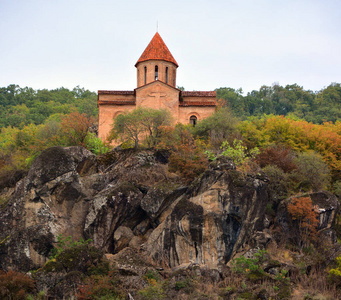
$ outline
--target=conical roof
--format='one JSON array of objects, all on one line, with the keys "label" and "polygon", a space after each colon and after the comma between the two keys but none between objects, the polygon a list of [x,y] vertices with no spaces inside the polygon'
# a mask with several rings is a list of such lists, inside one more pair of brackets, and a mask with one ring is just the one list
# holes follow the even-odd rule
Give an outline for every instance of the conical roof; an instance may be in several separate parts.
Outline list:
[{"label": "conical roof", "polygon": [[148,45],[139,59],[135,65],[135,67],[136,67],[138,63],[149,60],[162,60],[174,63],[178,68],[178,65],[176,61],[172,55],[164,42],[158,32],[156,32],[156,33]]}]

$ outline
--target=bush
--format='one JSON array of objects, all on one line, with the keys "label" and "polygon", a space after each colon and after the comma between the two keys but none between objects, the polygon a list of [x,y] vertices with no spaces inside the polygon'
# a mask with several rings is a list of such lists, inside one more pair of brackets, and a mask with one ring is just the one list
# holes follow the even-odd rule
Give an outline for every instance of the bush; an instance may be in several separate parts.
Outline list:
[{"label": "bush", "polygon": [[76,296],[77,299],[82,300],[103,299],[107,299],[116,300],[125,299],[123,292],[120,289],[118,280],[115,277],[113,272],[111,272],[106,276],[97,276],[99,275],[88,277],[90,278],[85,279],[85,283],[79,287]]},{"label": "bush", "polygon": [[179,124],[170,133],[168,129],[161,144],[168,145],[170,150],[171,154],[169,158],[169,172],[178,172],[185,180],[188,183],[198,176],[206,170],[208,166],[208,160],[206,156],[202,150],[202,146],[200,142],[198,147],[197,141],[193,137],[188,126],[183,125]]},{"label": "bush", "polygon": [[200,151],[193,146],[185,145],[180,145],[177,150],[172,153],[169,159],[169,172],[178,172],[185,180],[188,184],[190,182],[198,176],[205,171],[208,165],[208,161],[205,155]]},{"label": "bush", "polygon": [[288,197],[291,193],[295,191],[295,173],[286,173],[280,168],[274,165],[268,165],[262,169],[269,180],[268,186],[268,190],[270,195],[270,199],[274,200],[275,203]]},{"label": "bush", "polygon": [[51,255],[50,259],[54,259],[55,258],[65,250],[74,248],[75,247],[79,246],[88,245],[88,244],[93,241],[91,239],[84,241],[86,240],[82,239],[79,241],[72,241],[72,237],[70,236],[65,237],[61,234],[60,233],[57,237],[57,244],[51,251]]},{"label": "bush", "polygon": [[33,279],[26,275],[18,272],[12,271],[4,272],[0,270],[0,298],[5,300],[20,299],[26,299],[29,293],[33,293],[35,290],[35,284]]},{"label": "bush", "polygon": [[109,151],[109,147],[103,143],[103,141],[94,134],[89,132],[86,137],[85,140],[85,147],[92,152],[97,155],[103,154],[108,152]]},{"label": "bush", "polygon": [[258,252],[254,254],[254,258],[247,258],[243,256],[240,257],[232,260],[232,271],[233,271],[238,274],[243,274],[248,276],[248,278],[253,279],[262,279],[265,274],[265,272],[262,266],[268,255],[266,250],[259,250]]},{"label": "bush", "polygon": [[249,150],[243,145],[241,140],[234,139],[233,143],[233,147],[232,145],[231,147],[228,141],[224,141],[221,146],[221,148],[223,151],[221,154],[233,160],[233,161],[236,165],[242,172],[247,173],[252,170],[252,161],[259,153],[259,149],[256,147],[252,149]]},{"label": "bush", "polygon": [[298,173],[299,173],[301,177],[300,184],[301,189],[306,190],[312,189],[314,191],[318,191],[322,189],[327,187],[330,181],[330,171],[327,164],[323,160],[322,156],[315,152],[311,151],[305,152],[299,154],[295,161],[298,169]]},{"label": "bush", "polygon": [[161,284],[157,283],[154,279],[150,279],[152,280],[149,280],[149,285],[145,288],[139,291],[138,293],[142,300],[153,300],[164,299],[166,296]]},{"label": "bush", "polygon": [[275,145],[270,147],[264,149],[263,148],[261,152],[257,157],[257,161],[259,164],[261,168],[263,168],[269,165],[271,165],[275,166],[279,168],[284,172],[287,173],[291,172],[297,168],[294,162],[295,157],[292,151],[289,149],[279,145]]},{"label": "bush", "polygon": [[336,258],[336,262],[337,266],[329,271],[328,279],[329,279],[331,283],[335,284],[338,288],[341,288],[341,255]]}]

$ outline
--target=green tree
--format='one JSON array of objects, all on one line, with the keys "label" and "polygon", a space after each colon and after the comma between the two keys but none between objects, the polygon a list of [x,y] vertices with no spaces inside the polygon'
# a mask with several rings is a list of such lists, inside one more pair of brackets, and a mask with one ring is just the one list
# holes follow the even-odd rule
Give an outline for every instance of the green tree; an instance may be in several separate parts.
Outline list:
[{"label": "green tree", "polygon": [[259,149],[256,147],[252,149],[249,150],[243,145],[241,140],[234,139],[232,147],[227,141],[223,142],[223,143],[221,147],[223,151],[222,155],[227,157],[233,160],[234,163],[238,166],[244,166],[250,162],[250,160],[255,158],[259,153]]},{"label": "green tree", "polygon": [[212,145],[213,147],[218,149],[225,140],[233,142],[234,138],[238,135],[238,131],[237,127],[238,123],[238,119],[234,116],[229,108],[220,108],[213,114],[209,117],[199,122],[192,130],[195,137],[199,137],[204,139]]},{"label": "green tree", "polygon": [[237,89],[229,88],[230,87],[226,87],[222,88],[216,89],[217,97],[219,99],[223,99],[222,103],[223,107],[229,107],[233,113],[237,116],[241,117],[245,115],[247,115],[245,103],[244,98],[242,95],[243,92],[241,88]]},{"label": "green tree", "polygon": [[299,154],[295,161],[297,166],[297,170],[300,175],[300,185],[302,189],[317,191],[327,188],[329,184],[330,180],[330,171],[327,164],[323,159],[321,155],[313,151],[304,152]]},{"label": "green tree", "polygon": [[114,123],[109,139],[114,139],[119,140],[122,142],[129,142],[133,143],[135,149],[137,148],[142,140],[145,140],[149,146],[154,146],[157,142],[160,135],[160,130],[158,129],[162,126],[171,125],[171,116],[169,111],[163,110],[156,110],[149,108],[138,108],[129,113],[118,115],[114,120]]}]

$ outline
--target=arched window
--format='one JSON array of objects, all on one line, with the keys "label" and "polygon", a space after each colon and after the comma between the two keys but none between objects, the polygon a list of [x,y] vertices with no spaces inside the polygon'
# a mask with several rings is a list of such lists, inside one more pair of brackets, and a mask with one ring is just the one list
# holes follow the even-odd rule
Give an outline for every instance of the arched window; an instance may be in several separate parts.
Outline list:
[{"label": "arched window", "polygon": [[194,127],[197,123],[197,117],[194,115],[193,114],[190,118],[190,124]]},{"label": "arched window", "polygon": [[144,84],[146,84],[147,78],[147,68],[145,65],[144,70]]},{"label": "arched window", "polygon": [[165,82],[168,83],[168,67],[166,67],[165,76]]},{"label": "arched window", "polygon": [[158,80],[158,67],[156,64],[155,69],[155,80]]}]

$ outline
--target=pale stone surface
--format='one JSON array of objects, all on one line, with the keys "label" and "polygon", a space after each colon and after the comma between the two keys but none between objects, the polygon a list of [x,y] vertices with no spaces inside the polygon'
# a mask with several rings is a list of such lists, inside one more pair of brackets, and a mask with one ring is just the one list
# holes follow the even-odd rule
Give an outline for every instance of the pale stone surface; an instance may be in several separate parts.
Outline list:
[{"label": "pale stone surface", "polygon": [[266,185],[258,180],[248,177],[242,178],[238,177],[238,184],[242,183],[243,189],[236,185],[234,176],[239,176],[240,174],[210,170],[197,185],[197,190],[180,199],[172,211],[160,225],[153,232],[147,241],[147,252],[157,261],[162,253],[162,259],[168,259],[168,263],[172,267],[190,262],[206,265],[210,268],[217,268],[220,263],[226,263],[231,257],[251,236],[256,229],[257,221],[264,215],[265,207],[267,202]]},{"label": "pale stone surface", "polygon": [[118,252],[124,248],[127,247],[130,242],[134,236],[134,235],[131,229],[125,226],[119,226],[114,233],[114,243],[115,251]]}]

